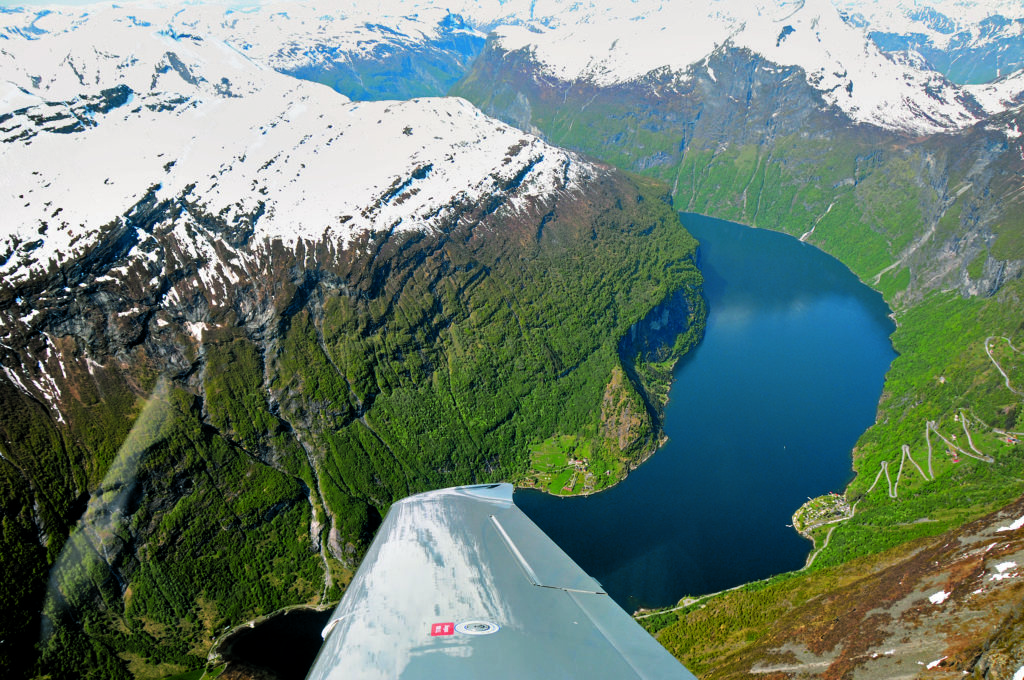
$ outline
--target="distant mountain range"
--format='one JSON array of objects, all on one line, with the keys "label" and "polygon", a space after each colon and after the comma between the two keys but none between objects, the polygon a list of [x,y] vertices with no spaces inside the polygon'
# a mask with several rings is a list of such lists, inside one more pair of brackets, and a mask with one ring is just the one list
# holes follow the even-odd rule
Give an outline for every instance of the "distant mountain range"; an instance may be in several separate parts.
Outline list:
[{"label": "distant mountain range", "polygon": [[[357,100],[442,95],[467,71],[492,30],[503,50],[529,49],[546,74],[568,81],[579,80],[601,85],[629,82],[659,71],[684,73],[723,48],[747,49],[780,66],[801,68],[808,82],[853,120],[891,129],[926,132],[964,127],[1019,102],[1024,86],[1019,78],[988,87],[961,86],[956,83],[988,84],[1015,75],[1023,65],[1020,46],[1024,32],[1024,13],[1012,1],[999,5],[950,3],[950,7],[900,3],[831,3],[825,0],[725,4],[703,0],[685,2],[573,3],[559,1],[488,4],[468,3],[395,2],[371,10],[339,3],[330,8],[294,3],[262,5],[259,10],[229,9],[216,5],[152,7],[142,3],[127,11],[93,9],[89,13],[7,10],[6,35],[39,38],[89,20],[118,20],[156,28],[173,37],[217,36],[257,62],[287,74],[324,83]],[[966,70],[976,75],[956,77]]]},{"label": "distant mountain range", "polygon": [[1024,67],[1024,13],[1020,4],[1011,0],[1002,2],[957,2],[953,0],[935,0],[928,2],[837,2],[851,24],[864,27],[878,46],[889,53],[911,51],[925,60],[929,66],[957,83],[985,83],[1010,76]]}]

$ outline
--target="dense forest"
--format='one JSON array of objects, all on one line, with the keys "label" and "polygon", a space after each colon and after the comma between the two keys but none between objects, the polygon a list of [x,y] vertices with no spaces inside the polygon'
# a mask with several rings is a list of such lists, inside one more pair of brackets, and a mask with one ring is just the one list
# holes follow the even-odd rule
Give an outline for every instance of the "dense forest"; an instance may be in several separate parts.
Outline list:
[{"label": "dense forest", "polygon": [[[700,337],[704,313],[694,247],[659,185],[603,170],[581,191],[560,194],[525,214],[505,215],[491,206],[472,206],[445,234],[372,234],[350,251],[312,258],[278,248],[265,255],[263,278],[238,284],[227,303],[210,304],[214,292],[197,285],[195,297],[176,311],[179,319],[204,319],[200,331],[155,310],[147,322],[163,336],[122,346],[104,323],[135,300],[102,279],[84,279],[82,298],[101,297],[111,311],[61,334],[67,311],[48,308],[43,327],[73,360],[55,378],[64,395],[59,418],[6,381],[0,383],[4,499],[3,558],[3,665],[17,674],[48,674],[54,677],[159,677],[203,666],[213,642],[224,629],[290,604],[335,601],[389,504],[412,492],[462,483],[523,478],[533,449],[549,438],[566,434],[586,442],[594,457],[624,471],[655,449],[661,437],[659,405],[670,375],[644,366],[670,362]],[[645,317],[675,316],[677,334],[643,343]],[[185,358],[184,368],[168,359],[176,350]]]}]

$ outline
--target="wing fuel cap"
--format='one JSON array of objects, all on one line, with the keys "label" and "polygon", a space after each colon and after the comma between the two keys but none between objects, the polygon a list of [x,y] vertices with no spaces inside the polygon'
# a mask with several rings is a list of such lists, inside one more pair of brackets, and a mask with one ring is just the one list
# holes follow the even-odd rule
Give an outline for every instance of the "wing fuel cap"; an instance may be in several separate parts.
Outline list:
[{"label": "wing fuel cap", "polygon": [[487,635],[495,633],[499,630],[499,626],[491,622],[474,620],[458,623],[455,627],[456,632],[467,635]]}]

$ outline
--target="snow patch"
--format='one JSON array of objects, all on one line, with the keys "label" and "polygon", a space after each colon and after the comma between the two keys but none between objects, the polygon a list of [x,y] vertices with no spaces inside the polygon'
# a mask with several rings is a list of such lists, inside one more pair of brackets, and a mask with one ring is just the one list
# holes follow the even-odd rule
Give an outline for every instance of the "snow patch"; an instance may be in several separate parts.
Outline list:
[{"label": "snow patch", "polygon": [[930,602],[937,605],[943,603],[951,594],[951,592],[939,591],[930,596],[929,599]]},{"label": "snow patch", "polygon": [[927,664],[926,667],[928,669],[932,669],[938,666],[943,661],[948,657],[945,656],[938,659]]},{"label": "snow patch", "polygon": [[1019,529],[1024,526],[1024,515],[1009,525],[996,529],[997,532],[1014,531]]},{"label": "snow patch", "polygon": [[5,365],[2,369],[12,383],[18,386],[21,390],[27,394],[29,391],[26,387],[17,373]]},{"label": "snow patch", "polygon": [[1010,561],[995,564],[996,573],[991,575],[989,579],[991,581],[999,581],[1015,577],[1018,575],[1016,570],[1017,566],[1016,562]]},{"label": "snow patch", "polygon": [[1004,111],[1019,104],[1024,97],[1024,69],[991,83],[976,85],[969,85],[963,86],[963,90],[970,94],[986,112],[991,115]]},{"label": "snow patch", "polygon": [[203,322],[185,322],[185,326],[188,331],[196,341],[201,342],[202,340],[202,333],[209,328],[207,324]]}]

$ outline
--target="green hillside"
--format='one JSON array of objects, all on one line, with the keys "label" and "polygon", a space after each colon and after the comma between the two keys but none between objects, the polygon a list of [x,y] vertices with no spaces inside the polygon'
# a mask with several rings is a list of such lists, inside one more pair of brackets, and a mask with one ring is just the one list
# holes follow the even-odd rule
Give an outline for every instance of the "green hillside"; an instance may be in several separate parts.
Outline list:
[{"label": "green hillside", "polygon": [[[286,605],[335,601],[390,503],[411,493],[456,484],[524,478],[532,450],[553,437],[570,434],[586,445],[595,464],[622,472],[653,451],[661,437],[657,395],[666,391],[669,373],[645,369],[648,361],[671,362],[702,333],[704,315],[693,239],[685,233],[659,185],[603,171],[580,189],[508,218],[476,205],[445,234],[369,235],[367,241],[311,267],[302,253],[274,252],[266,264],[268,276],[236,286],[234,310],[268,305],[261,314],[221,313],[197,336],[183,327],[171,337],[193,363],[186,373],[169,372],[165,358],[137,344],[117,349],[86,335],[59,338],[69,362],[54,378],[68,402],[62,420],[0,379],[0,431],[3,435],[3,531],[0,555],[7,578],[1,584],[0,663],[12,673],[55,677],[158,678],[202,666],[221,631]],[[669,306],[683,338],[667,337],[656,357],[620,345],[620,340],[650,314],[660,317],[663,304]],[[47,551],[39,549],[35,513],[45,516]]]}]

